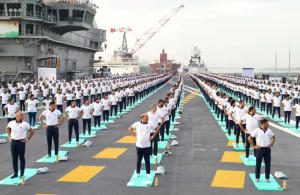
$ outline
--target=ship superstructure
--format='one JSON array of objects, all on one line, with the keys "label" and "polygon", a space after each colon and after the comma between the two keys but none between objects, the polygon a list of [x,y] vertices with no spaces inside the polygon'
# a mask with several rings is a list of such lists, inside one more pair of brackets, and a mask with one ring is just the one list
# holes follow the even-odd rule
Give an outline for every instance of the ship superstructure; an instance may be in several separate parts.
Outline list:
[{"label": "ship superstructure", "polygon": [[72,79],[78,77],[91,75],[93,70],[94,54],[102,50],[103,43],[106,42],[106,31],[98,28],[94,20],[95,15],[98,7],[89,0],[0,0],[0,67],[2,71],[2,78],[9,80],[15,80],[21,77],[25,78],[30,77],[38,78],[38,67],[56,68],[57,78]]}]

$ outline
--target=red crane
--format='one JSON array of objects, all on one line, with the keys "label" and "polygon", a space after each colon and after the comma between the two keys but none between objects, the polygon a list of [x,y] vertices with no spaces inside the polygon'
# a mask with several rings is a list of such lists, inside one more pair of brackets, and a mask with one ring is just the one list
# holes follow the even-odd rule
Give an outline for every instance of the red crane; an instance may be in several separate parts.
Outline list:
[{"label": "red crane", "polygon": [[[173,18],[175,14],[179,12],[183,7],[184,9],[184,5],[183,4],[171,10],[171,12],[169,13],[161,19],[159,20],[157,25],[152,27],[145,32],[140,38],[137,38],[135,43],[134,46],[130,52],[131,57],[132,56],[139,50],[158,32]],[[132,29],[129,27],[125,28],[111,28],[111,33],[118,32],[124,32],[124,36],[126,33],[126,32],[130,31],[133,33]]]}]

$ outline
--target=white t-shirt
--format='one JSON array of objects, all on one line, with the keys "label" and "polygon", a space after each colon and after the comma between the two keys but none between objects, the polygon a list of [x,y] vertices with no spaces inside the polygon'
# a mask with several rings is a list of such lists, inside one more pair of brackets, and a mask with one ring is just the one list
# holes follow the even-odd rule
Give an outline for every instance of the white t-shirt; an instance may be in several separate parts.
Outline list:
[{"label": "white t-shirt", "polygon": [[28,99],[24,102],[27,103],[28,107],[27,108],[27,112],[37,112],[37,106],[36,105],[40,102],[38,100],[34,99],[35,100]]},{"label": "white t-shirt", "polygon": [[111,95],[110,94],[109,99],[111,103],[111,105],[117,105],[117,103],[118,97],[115,95]]},{"label": "white t-shirt", "polygon": [[85,119],[90,119],[91,117],[91,111],[93,108],[91,104],[87,105],[86,107],[86,105],[82,105],[81,107],[81,111],[83,111],[83,115],[82,118]]},{"label": "white t-shirt", "polygon": [[8,114],[8,118],[15,118],[16,117],[16,113],[18,110],[19,106],[15,103],[14,104],[10,105],[12,104],[7,104],[6,103],[5,108],[7,108]]},{"label": "white t-shirt", "polygon": [[67,93],[66,96],[66,100],[69,101],[73,99],[74,95],[71,93],[72,94]]},{"label": "white t-shirt", "polygon": [[66,112],[68,113],[70,119],[75,119],[79,117],[81,110],[79,107],[75,106],[74,108],[70,106],[68,106],[65,111]]},{"label": "white t-shirt", "polygon": [[284,107],[284,111],[291,111],[292,109],[292,100],[291,99],[289,100],[284,99],[282,102],[282,103]]},{"label": "white t-shirt", "polygon": [[281,100],[280,96],[276,97],[275,95],[272,99],[273,99],[273,106],[276,107],[280,107],[280,104]]},{"label": "white t-shirt", "polygon": [[49,99],[44,99],[46,100],[43,100],[44,105],[45,103],[45,108],[46,110],[49,109],[49,106],[52,101],[51,99],[47,100]]},{"label": "white t-shirt", "polygon": [[11,137],[13,140],[17,140],[26,139],[27,131],[30,130],[30,126],[28,122],[22,121],[21,123],[17,123],[14,119],[14,121],[10,121],[8,124],[8,126],[11,130]]},{"label": "white t-shirt", "polygon": [[94,110],[93,115],[96,116],[100,116],[102,112],[102,109],[103,105],[100,101],[99,103],[95,102],[92,104]]},{"label": "white t-shirt", "polygon": [[260,128],[256,128],[255,130],[251,132],[251,137],[256,138],[256,145],[260,146],[261,147],[268,147],[271,143],[271,139],[275,136],[273,132],[269,129],[268,128],[265,132]]},{"label": "white t-shirt", "polygon": [[103,110],[109,110],[110,108],[109,103],[110,105],[110,100],[108,99],[102,99],[101,101],[104,107]]},{"label": "white t-shirt", "polygon": [[135,122],[131,127],[136,130],[136,146],[140,148],[146,148],[151,147],[150,134],[155,127],[151,126],[151,124],[143,124],[140,122]]},{"label": "white t-shirt", "polygon": [[257,114],[256,114],[253,116],[249,114],[246,114],[245,117],[246,125],[246,129],[249,131],[246,133],[251,134],[251,132],[258,128],[259,126],[259,122],[261,119],[261,117]]},{"label": "white t-shirt", "polygon": [[56,104],[58,105],[62,105],[63,104],[63,100],[64,96],[63,94],[57,94],[54,96],[56,99]]},{"label": "white t-shirt", "polygon": [[152,132],[154,132],[154,130],[157,126],[159,122],[159,119],[163,117],[162,113],[157,111],[154,113],[153,113],[150,111],[147,113],[149,118],[148,123],[149,123],[152,128],[153,126]]},{"label": "white t-shirt", "polygon": [[58,124],[59,122],[58,118],[62,113],[58,110],[57,109],[53,111],[49,110],[47,110],[43,111],[41,115],[45,117],[46,119],[46,125],[50,126],[54,126]]},{"label": "white t-shirt", "polygon": [[75,92],[76,98],[77,99],[81,99],[82,97],[82,91],[77,91]]},{"label": "white t-shirt", "polygon": [[2,99],[1,103],[3,104],[7,104],[8,102],[9,97],[10,99],[10,94],[8,93],[2,93],[1,95]]},{"label": "white t-shirt", "polygon": [[18,93],[20,101],[21,100],[25,100],[26,92],[24,91],[19,91]]},{"label": "white t-shirt", "polygon": [[300,105],[298,104],[297,104],[294,106],[295,110],[295,114],[296,116],[300,116]]}]

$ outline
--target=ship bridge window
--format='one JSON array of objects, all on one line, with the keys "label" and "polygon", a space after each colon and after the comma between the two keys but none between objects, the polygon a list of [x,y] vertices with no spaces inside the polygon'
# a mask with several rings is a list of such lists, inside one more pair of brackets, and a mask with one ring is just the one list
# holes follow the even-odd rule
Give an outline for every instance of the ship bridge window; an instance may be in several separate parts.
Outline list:
[{"label": "ship bridge window", "polygon": [[10,16],[20,16],[21,14],[21,4],[19,3],[9,3],[7,4],[8,14]]},{"label": "ship bridge window", "polygon": [[33,15],[34,17],[34,5],[32,4],[26,4],[26,16],[32,17]]},{"label": "ship bridge window", "polygon": [[33,30],[34,26],[33,24],[26,24],[26,34],[30,35],[33,34]]},{"label": "ship bridge window", "polygon": [[46,19],[51,22],[53,22],[57,20],[57,11],[53,9],[49,8],[48,7],[48,11],[47,18]]},{"label": "ship bridge window", "polygon": [[89,24],[92,24],[94,16],[90,13],[88,12],[87,11],[85,17],[84,21]]},{"label": "ship bridge window", "polygon": [[60,21],[68,21],[69,19],[69,10],[65,9],[61,9],[60,11],[59,9],[59,13]]},{"label": "ship bridge window", "polygon": [[4,4],[2,3],[0,3],[0,16],[4,16],[5,14],[4,8]]},{"label": "ship bridge window", "polygon": [[41,6],[37,6],[36,4],[36,16],[39,18],[43,17],[42,16],[42,7]]},{"label": "ship bridge window", "polygon": [[84,11],[78,10],[73,10],[73,17],[74,21],[78,22],[82,22],[84,13]]}]

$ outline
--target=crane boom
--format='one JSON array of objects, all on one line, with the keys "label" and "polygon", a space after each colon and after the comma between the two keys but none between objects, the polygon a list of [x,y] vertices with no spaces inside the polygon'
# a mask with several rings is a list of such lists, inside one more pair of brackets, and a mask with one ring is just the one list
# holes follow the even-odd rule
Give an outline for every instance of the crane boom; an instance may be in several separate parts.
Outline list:
[{"label": "crane boom", "polygon": [[165,16],[160,20],[159,21],[157,26],[152,27],[145,32],[141,38],[137,39],[137,40],[132,50],[131,51],[131,55],[133,55],[145,45],[153,36],[163,28],[166,24],[167,23],[172,19],[175,14],[179,12],[183,7],[184,9],[184,5],[183,4],[171,10],[171,12]]}]

